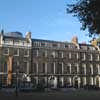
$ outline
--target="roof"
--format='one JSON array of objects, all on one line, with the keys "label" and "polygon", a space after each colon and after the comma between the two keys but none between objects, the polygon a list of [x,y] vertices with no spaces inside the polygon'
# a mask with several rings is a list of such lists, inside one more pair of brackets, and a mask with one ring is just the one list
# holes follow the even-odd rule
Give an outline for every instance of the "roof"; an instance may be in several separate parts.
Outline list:
[{"label": "roof", "polygon": [[4,36],[13,37],[18,37],[22,38],[23,37],[21,32],[16,32],[18,31],[14,32],[9,32],[4,34]]},{"label": "roof", "polygon": [[[70,44],[69,42],[54,41],[54,40],[44,40],[44,39],[32,39],[32,40],[34,42],[34,41],[41,41],[41,42],[50,42],[50,43],[69,43]],[[72,43],[71,44],[72,44]]]}]

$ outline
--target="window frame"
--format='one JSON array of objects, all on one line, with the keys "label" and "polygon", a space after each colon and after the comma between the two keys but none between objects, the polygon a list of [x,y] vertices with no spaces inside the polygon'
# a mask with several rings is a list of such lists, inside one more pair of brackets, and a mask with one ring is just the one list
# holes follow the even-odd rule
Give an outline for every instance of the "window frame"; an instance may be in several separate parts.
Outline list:
[{"label": "window frame", "polygon": [[[24,50],[24,57],[29,57],[29,49],[25,49]],[[26,56],[25,51],[26,50],[28,50],[26,51],[28,52]]]},{"label": "window frame", "polygon": [[[3,53],[3,55],[9,55],[9,50],[9,48],[4,48]],[[6,52],[5,54],[5,50],[8,50],[7,52],[8,52],[7,54]]]},{"label": "window frame", "polygon": [[[19,49],[17,49],[17,54],[14,54],[14,56],[19,56]],[[14,48],[14,50],[15,50],[15,49]]]}]

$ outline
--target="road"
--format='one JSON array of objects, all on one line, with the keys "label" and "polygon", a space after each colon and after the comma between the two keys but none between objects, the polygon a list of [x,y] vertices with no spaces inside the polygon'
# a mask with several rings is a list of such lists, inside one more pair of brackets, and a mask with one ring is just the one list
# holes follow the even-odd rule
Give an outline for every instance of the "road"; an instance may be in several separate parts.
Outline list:
[{"label": "road", "polygon": [[20,92],[17,97],[16,94],[13,92],[7,92],[9,93],[5,92],[1,92],[0,95],[0,100],[100,100],[100,91],[87,91],[89,90],[81,91],[83,90],[79,91],[80,90],[76,91],[72,91],[68,92],[69,91],[65,92],[43,92],[45,93],[40,92],[26,93],[22,93]]}]

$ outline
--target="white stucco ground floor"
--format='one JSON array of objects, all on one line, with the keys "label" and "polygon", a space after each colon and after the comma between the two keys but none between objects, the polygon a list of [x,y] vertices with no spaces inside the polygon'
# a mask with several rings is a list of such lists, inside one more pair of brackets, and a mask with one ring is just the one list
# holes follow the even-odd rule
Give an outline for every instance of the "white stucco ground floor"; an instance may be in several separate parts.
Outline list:
[{"label": "white stucco ground floor", "polygon": [[[15,84],[15,86],[17,81],[20,83],[24,83],[26,81],[29,83],[31,83],[35,85],[41,84],[42,85],[46,87],[56,88],[61,87],[75,87],[80,88],[88,85],[89,86],[94,86],[100,88],[100,77],[99,75],[93,76],[86,76],[72,75],[73,76],[69,75],[47,75],[49,76],[45,75],[32,75],[25,77],[21,77],[21,76],[16,79],[15,75],[14,77],[12,77],[11,85],[12,83],[12,85]],[[7,85],[7,80],[8,80],[6,76],[6,75],[4,76],[0,76],[0,85],[5,86]]]},{"label": "white stucco ground floor", "polygon": [[99,88],[100,88],[100,76],[99,75],[95,76],[81,76],[81,77],[77,75],[73,76],[58,76],[50,75],[52,76],[39,77],[35,76],[34,78],[36,81],[35,80],[36,83],[34,84],[40,84],[38,83],[43,84],[46,86],[54,88],[61,87],[70,87],[70,86],[79,88],[82,87],[87,86],[85,85],[95,86]]}]

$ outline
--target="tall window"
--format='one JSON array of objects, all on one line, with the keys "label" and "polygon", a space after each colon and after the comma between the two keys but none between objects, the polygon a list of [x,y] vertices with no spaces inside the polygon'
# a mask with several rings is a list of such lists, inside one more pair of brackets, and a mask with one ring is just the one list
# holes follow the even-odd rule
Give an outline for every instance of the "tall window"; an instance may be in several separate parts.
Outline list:
[{"label": "tall window", "polygon": [[39,50],[35,49],[33,51],[33,57],[38,57],[39,53]]},{"label": "tall window", "polygon": [[92,74],[93,74],[93,66],[94,65],[90,64],[89,73]]},{"label": "tall window", "polygon": [[67,74],[71,74],[71,64],[69,62],[66,67],[67,67],[66,70],[67,70]]},{"label": "tall window", "polygon": [[29,73],[29,62],[25,61],[24,64],[23,69],[24,73]]},{"label": "tall window", "polygon": [[24,49],[24,57],[29,57],[29,50],[28,49]]},{"label": "tall window", "polygon": [[42,62],[44,63],[38,63],[38,73],[40,73],[45,74],[46,70],[46,63]]},{"label": "tall window", "polygon": [[76,58],[79,59],[79,53],[76,53]]},{"label": "tall window", "polygon": [[82,77],[83,83],[83,85],[86,85],[86,77]]},{"label": "tall window", "polygon": [[9,48],[4,48],[3,53],[5,55],[9,55]]},{"label": "tall window", "polygon": [[27,62],[24,62],[23,68],[23,72],[26,73],[27,73]]},{"label": "tall window", "polygon": [[65,66],[64,69],[64,74],[67,74],[67,66]]},{"label": "tall window", "polygon": [[51,63],[51,73],[54,74],[54,63]]},{"label": "tall window", "polygon": [[57,66],[57,74],[62,74],[62,63],[58,63]]},{"label": "tall window", "polygon": [[72,56],[70,51],[69,54],[69,59],[71,59],[71,55]]},{"label": "tall window", "polygon": [[75,73],[78,74],[79,72],[79,64],[75,63]]},{"label": "tall window", "polygon": [[[13,61],[13,67],[14,65],[13,70],[13,72],[16,72],[17,68],[18,66],[19,68],[19,61]],[[22,69],[19,71],[24,71]]]},{"label": "tall window", "polygon": [[19,49],[14,49],[14,56],[19,56]]},{"label": "tall window", "polygon": [[47,57],[47,51],[43,51],[42,55],[44,56],[42,57]]},{"label": "tall window", "polygon": [[19,40],[14,40],[14,44],[17,45],[19,44]]},{"label": "tall window", "polygon": [[98,64],[96,64],[97,74],[100,74],[100,65]]},{"label": "tall window", "polygon": [[4,72],[8,73],[7,72],[7,63],[5,63],[4,66]]},{"label": "tall window", "polygon": [[93,77],[90,77],[89,80],[89,84],[92,85],[93,85]]},{"label": "tall window", "polygon": [[90,55],[90,59],[92,62],[93,57],[91,53]]},{"label": "tall window", "polygon": [[51,54],[51,57],[55,58],[56,55],[54,50]]},{"label": "tall window", "polygon": [[42,63],[42,71],[40,72],[45,73],[45,63]]},{"label": "tall window", "polygon": [[86,75],[86,64],[82,64],[82,74]]},{"label": "tall window", "polygon": [[37,73],[37,63],[33,63],[33,65],[32,72]]},{"label": "tall window", "polygon": [[87,56],[89,61],[92,61],[93,57],[92,54],[86,54],[89,56]]},{"label": "tall window", "polygon": [[59,58],[63,58],[63,52],[59,52],[58,54]]},{"label": "tall window", "polygon": [[85,53],[81,53],[81,58],[83,61],[86,60],[86,54]]},{"label": "tall window", "polygon": [[95,54],[95,60],[98,61],[99,61],[99,54]]}]

